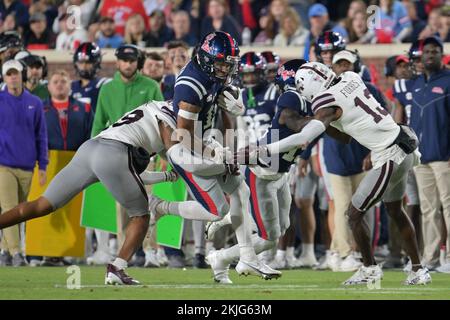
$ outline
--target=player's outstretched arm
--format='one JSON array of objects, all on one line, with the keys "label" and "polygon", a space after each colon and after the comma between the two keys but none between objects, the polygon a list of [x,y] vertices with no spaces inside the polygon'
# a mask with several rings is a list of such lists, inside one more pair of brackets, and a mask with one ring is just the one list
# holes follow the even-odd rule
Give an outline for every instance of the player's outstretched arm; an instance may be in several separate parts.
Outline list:
[{"label": "player's outstretched arm", "polygon": [[341,115],[342,111],[339,107],[327,107],[318,110],[313,118],[308,119],[306,124],[299,133],[290,136],[286,138],[268,145],[264,146],[266,149],[268,154],[281,153],[286,152],[295,147],[304,147],[306,146],[325,131],[332,121],[338,120]]}]

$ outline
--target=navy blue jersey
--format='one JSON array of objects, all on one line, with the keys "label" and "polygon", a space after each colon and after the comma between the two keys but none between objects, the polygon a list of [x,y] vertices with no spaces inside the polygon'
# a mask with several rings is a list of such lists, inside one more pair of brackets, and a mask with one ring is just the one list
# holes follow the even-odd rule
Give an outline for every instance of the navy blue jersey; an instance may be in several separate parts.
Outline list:
[{"label": "navy blue jersey", "polygon": [[412,97],[411,88],[414,80],[399,79],[395,81],[393,89],[393,94],[394,96],[404,108],[404,119],[401,120],[408,125],[410,121],[411,111]]},{"label": "navy blue jersey", "polygon": [[[293,110],[302,116],[312,115],[311,111],[307,104],[306,100],[297,92],[294,90],[285,91],[278,99],[277,104],[277,110],[267,134],[260,139],[260,144],[269,144],[283,139],[297,133],[286,126],[278,124],[281,113],[284,109],[289,109]],[[296,157],[303,151],[299,148],[294,148],[287,152],[281,153],[278,155],[277,164],[272,159],[272,164],[271,168],[280,173],[289,171],[290,167],[294,162]]]},{"label": "navy blue jersey", "polygon": [[97,101],[100,89],[102,85],[112,80],[109,78],[102,78],[95,78],[90,81],[86,87],[82,87],[81,80],[76,80],[72,81],[71,86],[71,97],[75,99],[79,100],[90,105],[95,114],[96,109]]},{"label": "navy blue jersey", "polygon": [[266,86],[254,88],[247,88],[243,90],[242,95],[246,110],[242,118],[245,121],[249,136],[249,144],[255,144],[262,137],[270,126],[274,117],[276,110],[276,102],[277,94],[275,88],[267,84]]},{"label": "navy blue jersey", "polygon": [[215,123],[215,119],[218,107],[216,106],[215,101],[217,94],[222,90],[222,84],[215,82],[210,79],[208,75],[201,71],[199,67],[194,62],[190,61],[181,71],[176,80],[174,89],[173,104],[173,108],[176,115],[178,116],[179,108],[178,104],[182,101],[197,106],[201,108],[198,119],[202,124],[202,134],[207,130],[211,129]]}]

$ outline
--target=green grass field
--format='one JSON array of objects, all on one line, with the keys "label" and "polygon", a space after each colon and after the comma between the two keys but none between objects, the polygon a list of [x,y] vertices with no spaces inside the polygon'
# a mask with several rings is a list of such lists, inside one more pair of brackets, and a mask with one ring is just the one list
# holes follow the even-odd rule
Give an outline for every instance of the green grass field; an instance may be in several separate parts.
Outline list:
[{"label": "green grass field", "polygon": [[285,271],[280,279],[266,281],[256,277],[239,277],[234,270],[229,273],[234,284],[225,286],[213,283],[211,270],[150,269],[136,268],[130,268],[128,273],[141,281],[144,285],[136,287],[112,287],[103,285],[104,267],[82,267],[81,269],[81,288],[70,290],[66,287],[67,279],[70,275],[66,273],[66,268],[60,267],[39,267],[35,268],[25,267],[20,268],[4,267],[0,268],[0,299],[164,299],[183,299],[187,300],[204,299],[260,299],[264,300],[279,299],[419,299],[450,299],[450,274],[432,274],[433,283],[427,286],[409,287],[402,285],[405,274],[399,271],[393,271],[385,272],[385,276],[380,289],[370,289],[366,287],[358,287],[346,288],[341,286],[341,282],[348,278],[352,273],[335,273],[326,271],[294,270]]}]

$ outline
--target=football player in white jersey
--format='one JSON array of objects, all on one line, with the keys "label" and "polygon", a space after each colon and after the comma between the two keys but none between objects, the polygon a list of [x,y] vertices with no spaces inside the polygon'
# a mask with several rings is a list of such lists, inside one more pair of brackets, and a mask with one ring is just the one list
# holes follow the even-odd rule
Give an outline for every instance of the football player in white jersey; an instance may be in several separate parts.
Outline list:
[{"label": "football player in white jersey", "polygon": [[341,139],[347,135],[348,141],[353,138],[372,152],[371,158],[373,167],[364,178],[353,196],[347,215],[356,242],[362,253],[363,265],[344,285],[364,284],[381,280],[383,276],[380,266],[376,265],[371,246],[369,230],[363,219],[364,212],[383,199],[390,216],[395,220],[405,244],[405,249],[412,262],[412,269],[404,283],[410,285],[431,283],[431,278],[427,269],[422,267],[414,229],[402,206],[402,198],[405,191],[408,171],[419,162],[420,155],[417,150],[418,141],[413,131],[408,126],[399,126],[385,110],[376,102],[359,76],[353,72],[344,72],[339,78],[324,64],[315,62],[304,64],[296,73],[296,90],[312,103],[313,119],[301,120],[302,131],[283,140],[259,148],[250,152],[248,161],[255,161],[260,157],[287,151],[307,144],[324,132]]},{"label": "football player in white jersey", "polygon": [[[143,184],[152,184],[164,181],[174,181],[178,176],[172,172],[153,172],[145,171],[151,156],[157,153],[164,155],[165,151],[176,143],[172,141],[171,137],[176,125],[175,115],[171,109],[170,105],[165,102],[149,102],[126,114],[119,120],[94,138],[87,141],[80,147],[69,164],[59,172],[51,182],[43,195],[36,200],[22,203],[10,210],[0,215],[0,230],[25,221],[47,215],[68,203],[71,199],[90,185],[100,180],[121,205],[125,207],[131,218],[126,231],[126,239],[116,259],[108,265],[104,284],[135,285],[140,283],[125,273],[127,263],[142,243],[148,229],[150,218],[150,208],[155,201],[155,197],[148,198]],[[180,215],[189,219],[193,219],[192,212],[184,211]],[[196,219],[211,220],[214,216],[200,216],[196,213]],[[198,202],[191,201],[194,205]]]}]

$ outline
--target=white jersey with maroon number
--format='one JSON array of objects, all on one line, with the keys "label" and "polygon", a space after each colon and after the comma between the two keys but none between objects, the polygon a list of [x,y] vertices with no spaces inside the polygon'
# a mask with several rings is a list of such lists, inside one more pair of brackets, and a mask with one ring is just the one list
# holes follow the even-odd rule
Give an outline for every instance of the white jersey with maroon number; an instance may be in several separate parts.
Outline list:
[{"label": "white jersey with maroon number", "polygon": [[158,120],[162,120],[175,130],[176,126],[176,119],[171,105],[165,102],[150,101],[125,114],[123,117],[106,129],[99,133],[97,137],[116,140],[130,144],[137,147],[141,147],[151,154],[161,152],[165,147],[160,135]]},{"label": "white jersey with maroon number", "polygon": [[312,104],[312,111],[315,113],[320,109],[328,107],[339,106],[342,110],[342,115],[338,120],[331,122],[331,125],[337,129],[349,135],[367,148],[372,151],[372,161],[375,168],[383,165],[386,161],[391,160],[400,163],[406,155],[397,145],[390,147],[400,132],[400,128],[395,122],[388,112],[380,106],[380,105],[370,93],[359,75],[353,72],[346,72],[341,75],[341,79],[338,83],[314,97]]}]

